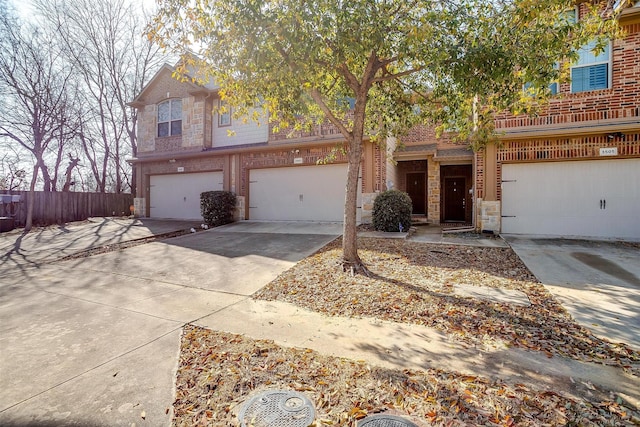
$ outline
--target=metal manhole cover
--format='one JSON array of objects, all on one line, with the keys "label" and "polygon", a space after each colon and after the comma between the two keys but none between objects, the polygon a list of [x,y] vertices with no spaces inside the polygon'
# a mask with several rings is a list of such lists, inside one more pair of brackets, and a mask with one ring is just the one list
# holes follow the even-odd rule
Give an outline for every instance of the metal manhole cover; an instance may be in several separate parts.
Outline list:
[{"label": "metal manhole cover", "polygon": [[375,415],[369,416],[358,421],[357,427],[417,427],[415,424],[403,418],[397,416],[387,415]]},{"label": "metal manhole cover", "polygon": [[270,390],[256,395],[246,402],[240,412],[238,417],[242,427],[306,427],[314,421],[315,417],[315,409],[311,401],[304,395],[295,391],[283,390]]}]

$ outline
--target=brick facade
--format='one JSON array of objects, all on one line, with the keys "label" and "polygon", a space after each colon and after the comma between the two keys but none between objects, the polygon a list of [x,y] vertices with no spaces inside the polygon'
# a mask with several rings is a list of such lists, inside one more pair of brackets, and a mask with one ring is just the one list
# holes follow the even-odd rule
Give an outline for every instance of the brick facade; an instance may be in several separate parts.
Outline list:
[{"label": "brick facade", "polygon": [[[569,83],[560,85],[560,93],[534,116],[516,116],[504,113],[496,116],[495,127],[501,134],[501,143],[474,154],[462,145],[454,145],[447,137],[436,139],[435,129],[430,126],[416,126],[398,140],[399,149],[388,153],[387,148],[366,142],[361,165],[363,221],[370,220],[368,209],[379,192],[386,190],[388,185],[405,192],[407,173],[424,172],[426,179],[426,219],[432,223],[440,223],[443,215],[443,166],[459,165],[473,169],[473,177],[467,185],[466,191],[473,189],[474,219],[478,229],[500,230],[501,173],[503,163],[600,159],[600,148],[617,148],[617,158],[640,157],[640,22],[636,19],[624,24],[625,38],[612,43],[611,88],[572,94]],[[313,165],[329,158],[336,163],[345,163],[347,159],[342,147],[343,137],[334,125],[323,123],[304,131],[281,130],[275,132],[273,123],[269,123],[265,138],[260,141],[241,139],[234,142],[213,140],[216,121],[212,108],[218,101],[217,91],[186,82],[179,82],[172,77],[172,67],[165,66],[132,104],[139,112],[137,178],[142,197],[136,203],[136,213],[140,209],[149,214],[149,180],[151,175],[211,171],[224,171],[224,189],[235,192],[242,202],[240,217],[248,210],[249,173],[252,169],[303,166]],[[182,136],[157,137],[157,104],[173,98],[182,98]],[[469,202],[465,208],[472,210]]]},{"label": "brick facade", "polygon": [[549,104],[541,109],[535,117],[525,116],[515,116],[508,114],[501,114],[496,117],[495,126],[498,131],[508,129],[533,126],[566,125],[584,122],[630,119],[636,119],[640,117],[640,107],[638,102],[640,91],[640,23],[622,26],[627,35],[624,39],[613,41],[612,58],[612,85],[609,89],[576,93],[571,93],[570,83],[561,83],[559,94],[550,100]]},{"label": "brick facade", "polygon": [[[626,11],[627,18],[620,23],[626,34],[623,39],[612,41],[611,66],[611,87],[607,89],[572,93],[570,83],[561,84],[558,94],[534,116],[516,116],[504,113],[497,116],[495,123],[496,129],[503,132],[500,143],[476,154],[476,219],[478,228],[500,231],[500,223],[502,194],[501,178],[503,163],[574,161],[606,159],[610,160],[640,157],[640,21],[640,8],[634,8]],[[601,149],[611,149],[616,155],[601,156]]]}]

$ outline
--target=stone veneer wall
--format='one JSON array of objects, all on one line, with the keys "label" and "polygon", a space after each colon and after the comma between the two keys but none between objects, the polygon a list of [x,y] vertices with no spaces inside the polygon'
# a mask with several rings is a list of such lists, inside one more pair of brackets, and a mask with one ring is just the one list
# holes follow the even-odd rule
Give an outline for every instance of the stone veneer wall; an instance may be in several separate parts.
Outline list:
[{"label": "stone veneer wall", "polygon": [[241,221],[246,220],[245,213],[245,197],[236,195],[236,204],[234,212],[233,219],[235,221]]},{"label": "stone veneer wall", "polygon": [[378,191],[374,193],[362,193],[361,198],[361,223],[368,224],[372,223],[372,219],[373,205],[375,200],[379,193]]},{"label": "stone veneer wall", "polygon": [[440,164],[434,161],[433,156],[427,156],[427,218],[430,223],[439,224],[441,215],[440,208],[441,189],[440,168]]},{"label": "stone veneer wall", "polygon": [[182,147],[204,147],[205,116],[205,102],[194,97],[190,96],[182,99]]},{"label": "stone veneer wall", "polygon": [[150,152],[155,150],[156,127],[157,109],[157,104],[145,105],[144,108],[139,110],[140,117],[138,127],[138,152]]},{"label": "stone veneer wall", "polygon": [[141,197],[138,197],[134,198],[134,216],[137,217],[145,217],[146,215],[146,199]]},{"label": "stone veneer wall", "polygon": [[485,201],[481,199],[477,199],[477,209],[478,211],[476,228],[480,231],[492,231],[496,233],[500,232],[501,228],[501,201]]}]

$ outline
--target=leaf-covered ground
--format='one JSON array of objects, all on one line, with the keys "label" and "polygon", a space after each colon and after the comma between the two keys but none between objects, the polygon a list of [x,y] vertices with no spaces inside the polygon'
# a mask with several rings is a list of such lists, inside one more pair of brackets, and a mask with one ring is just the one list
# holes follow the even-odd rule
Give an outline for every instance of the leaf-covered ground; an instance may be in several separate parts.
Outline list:
[{"label": "leaf-covered ground", "polygon": [[[535,278],[511,249],[427,244],[402,240],[380,239],[359,239],[359,252],[362,259],[372,273],[370,277],[342,273],[338,267],[341,242],[339,238],[314,255],[300,262],[254,295],[258,299],[286,301],[312,310],[332,315],[360,317],[364,316],[399,322],[420,324],[441,330],[463,341],[475,343],[497,341],[505,345],[543,352],[548,356],[559,355],[575,359],[622,367],[636,375],[640,374],[640,352],[622,344],[610,343],[596,337],[587,329],[577,324],[566,311]],[[453,284],[460,284],[520,290],[528,296],[531,306],[526,307],[459,296],[453,292]]]},{"label": "leaf-covered ground", "polygon": [[304,393],[313,403],[316,409],[315,426],[355,426],[357,419],[383,410],[391,414],[407,416],[419,425],[467,426],[471,425],[496,426],[582,426],[637,425],[638,420],[615,402],[592,403],[575,401],[550,391],[538,391],[522,384],[511,384],[434,369],[423,371],[385,369],[350,360],[324,356],[310,350],[283,348],[270,341],[257,341],[236,335],[187,326],[183,334],[173,424],[177,426],[239,426],[238,413],[243,403],[256,393],[271,389],[292,389]]}]

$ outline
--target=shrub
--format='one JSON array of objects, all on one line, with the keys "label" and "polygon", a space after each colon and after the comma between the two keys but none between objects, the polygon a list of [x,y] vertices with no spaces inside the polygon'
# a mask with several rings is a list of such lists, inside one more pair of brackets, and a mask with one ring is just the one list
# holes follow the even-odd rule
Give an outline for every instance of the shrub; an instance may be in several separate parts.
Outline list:
[{"label": "shrub", "polygon": [[210,191],[201,193],[200,201],[201,213],[206,224],[210,226],[218,226],[233,222],[233,215],[236,204],[236,197],[234,193],[226,191]]},{"label": "shrub", "polygon": [[373,210],[373,225],[376,230],[388,232],[395,232],[400,231],[400,225],[403,231],[407,231],[411,225],[412,202],[408,194],[397,190],[389,190],[379,194],[374,201]]}]

